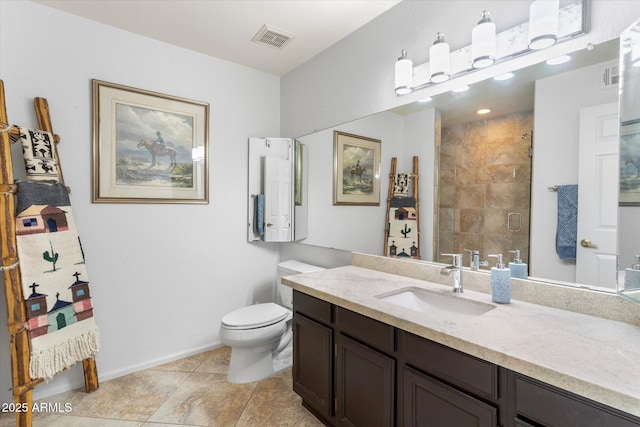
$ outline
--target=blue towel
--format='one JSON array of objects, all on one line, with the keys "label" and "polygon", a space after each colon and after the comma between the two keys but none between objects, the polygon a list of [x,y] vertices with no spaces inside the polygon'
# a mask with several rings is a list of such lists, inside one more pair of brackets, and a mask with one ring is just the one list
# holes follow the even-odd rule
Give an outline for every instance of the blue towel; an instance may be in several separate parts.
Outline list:
[{"label": "blue towel", "polygon": [[264,235],[264,194],[258,194],[255,198],[255,202],[254,209],[255,213],[254,224],[254,231],[256,234],[261,236]]},{"label": "blue towel", "polygon": [[556,249],[557,253],[561,259],[572,260],[576,260],[577,225],[578,203],[578,185],[564,185],[558,187],[558,214],[556,240]]}]

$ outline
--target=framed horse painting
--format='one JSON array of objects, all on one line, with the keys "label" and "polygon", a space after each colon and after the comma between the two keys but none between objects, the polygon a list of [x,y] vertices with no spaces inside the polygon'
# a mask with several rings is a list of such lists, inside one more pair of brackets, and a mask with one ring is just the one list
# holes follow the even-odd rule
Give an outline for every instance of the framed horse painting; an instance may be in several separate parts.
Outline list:
[{"label": "framed horse painting", "polygon": [[93,79],[93,203],[208,203],[209,123],[209,104]]},{"label": "framed horse painting", "polygon": [[338,131],[334,131],[334,192],[333,205],[380,205],[380,175],[381,141],[376,139],[351,134]]}]

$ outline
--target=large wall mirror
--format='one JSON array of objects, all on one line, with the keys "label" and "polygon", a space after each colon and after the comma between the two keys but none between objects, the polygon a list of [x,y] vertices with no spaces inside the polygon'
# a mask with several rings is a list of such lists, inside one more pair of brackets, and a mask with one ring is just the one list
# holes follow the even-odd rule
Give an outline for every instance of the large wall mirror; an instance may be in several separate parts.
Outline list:
[{"label": "large wall mirror", "polygon": [[639,96],[640,92],[640,21],[621,34],[620,41],[620,78],[620,189],[619,200],[620,208],[619,241],[620,253],[619,286],[622,295],[640,302],[640,246],[639,242],[640,194],[640,100]]},{"label": "large wall mirror", "polygon": [[[469,266],[469,255],[464,249],[481,250],[481,259],[486,260],[489,253],[503,253],[507,261],[511,260],[510,250],[519,250],[524,261],[528,263],[530,276],[556,283],[578,284],[612,292],[617,290],[616,267],[630,266],[639,250],[640,227],[637,220],[640,207],[634,205],[618,206],[618,109],[620,40],[615,40],[571,53],[571,61],[558,65],[539,64],[515,71],[513,79],[502,81],[488,80],[477,83],[464,92],[442,94],[425,103],[413,103],[299,138],[309,149],[309,220],[308,237],[303,244],[381,255],[384,251],[386,201],[391,157],[398,158],[398,172],[410,172],[412,156],[419,156],[420,169],[420,231],[421,257],[423,261],[440,262],[439,253],[464,253],[464,266]],[[382,140],[381,204],[377,206],[332,206],[333,130]],[[613,249],[605,247],[605,241],[586,232],[577,236],[576,260],[562,258],[557,251],[558,211],[558,187],[575,186],[584,194],[599,194],[594,208],[577,207],[583,213],[597,212],[597,225],[613,235]],[[581,179],[580,170],[586,170],[579,155],[586,131],[614,141],[615,152],[595,166],[605,169],[598,179]],[[579,258],[595,257],[605,271],[587,272],[585,277]],[[475,114],[481,107],[492,111],[482,117]],[[585,130],[590,120],[595,127]],[[584,238],[591,244],[579,245]]]}]

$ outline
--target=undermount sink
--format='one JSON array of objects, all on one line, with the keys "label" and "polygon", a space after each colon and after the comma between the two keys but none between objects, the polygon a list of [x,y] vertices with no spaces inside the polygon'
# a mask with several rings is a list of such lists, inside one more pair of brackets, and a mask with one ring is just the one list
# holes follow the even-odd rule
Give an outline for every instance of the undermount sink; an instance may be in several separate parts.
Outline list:
[{"label": "undermount sink", "polygon": [[404,288],[389,294],[385,294],[376,296],[378,299],[420,312],[425,313],[431,316],[447,321],[461,321],[479,316],[495,308],[494,305],[462,298],[458,295],[426,290],[427,289],[413,288]]}]

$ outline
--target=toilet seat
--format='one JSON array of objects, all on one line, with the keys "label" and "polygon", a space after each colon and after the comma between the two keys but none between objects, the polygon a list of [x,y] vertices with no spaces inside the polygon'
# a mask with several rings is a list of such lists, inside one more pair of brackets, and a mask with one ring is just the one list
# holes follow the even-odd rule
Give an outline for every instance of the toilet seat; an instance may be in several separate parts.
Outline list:
[{"label": "toilet seat", "polygon": [[286,319],[291,316],[291,311],[275,303],[260,303],[238,309],[226,315],[222,318],[222,324],[229,329],[252,329],[264,327],[274,324]]}]

